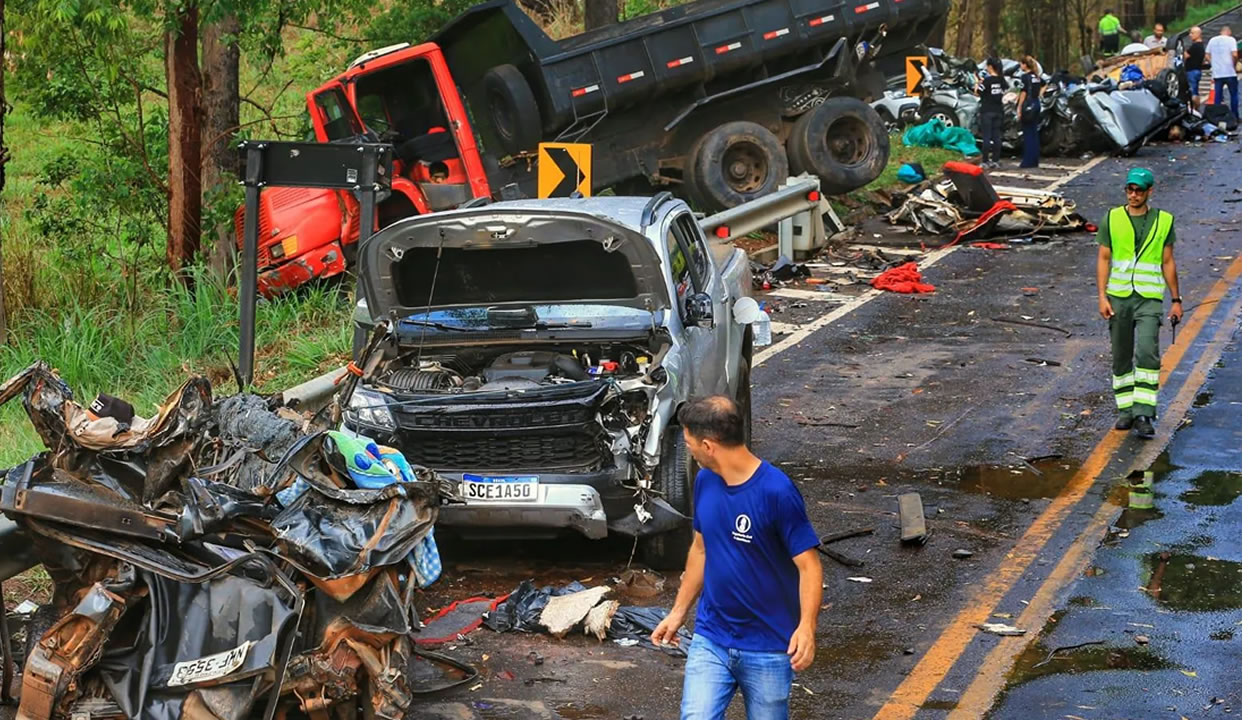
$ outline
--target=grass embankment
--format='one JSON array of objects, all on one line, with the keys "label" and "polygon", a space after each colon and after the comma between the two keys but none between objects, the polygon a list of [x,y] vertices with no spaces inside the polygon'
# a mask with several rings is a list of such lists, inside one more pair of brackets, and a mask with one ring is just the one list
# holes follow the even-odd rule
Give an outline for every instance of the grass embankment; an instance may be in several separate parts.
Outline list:
[{"label": "grass embankment", "polygon": [[[42,194],[68,191],[38,184],[43,169],[58,156],[73,149],[78,128],[41,126],[18,105],[6,119],[6,144],[13,148],[0,218],[6,292],[10,309],[10,342],[0,347],[0,379],[9,377],[38,358],[56,367],[84,404],[101,391],[129,400],[140,415],[152,415],[158,403],[193,373],[205,374],[223,394],[236,389],[228,363],[237,358],[238,304],[225,283],[201,271],[194,292],[165,286],[147,276],[127,277],[126,264],[111,262],[123,253],[136,251],[121,239],[48,237],[40,233],[26,213]],[[295,295],[259,304],[257,319],[256,388],[273,392],[288,387],[346,360],[350,345],[350,288],[313,287]],[[43,449],[17,399],[0,409],[0,468],[14,465]]]},{"label": "grass embankment", "polygon": [[[1167,23],[1168,36],[1174,35],[1196,25],[1201,25],[1216,16],[1234,8],[1242,4],[1241,0],[1217,0],[1216,2],[1204,3],[1189,7],[1185,14],[1180,18]],[[1153,33],[1153,24],[1152,26],[1139,28],[1143,37]],[[1217,27],[1214,33],[1206,33],[1208,38],[1219,31]]]}]

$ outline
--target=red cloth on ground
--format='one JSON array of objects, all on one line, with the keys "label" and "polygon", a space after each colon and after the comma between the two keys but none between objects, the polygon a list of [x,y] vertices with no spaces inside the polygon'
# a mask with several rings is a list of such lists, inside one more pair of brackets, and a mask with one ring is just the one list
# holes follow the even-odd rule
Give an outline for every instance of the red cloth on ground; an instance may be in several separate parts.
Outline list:
[{"label": "red cloth on ground", "polygon": [[923,283],[921,275],[915,262],[909,262],[903,265],[886,270],[872,280],[871,285],[876,289],[906,294],[915,293],[926,293],[935,291],[935,286]]},{"label": "red cloth on ground", "polygon": [[988,242],[973,242],[970,246],[983,249],[996,250],[1006,249],[1008,246],[1002,243]]}]

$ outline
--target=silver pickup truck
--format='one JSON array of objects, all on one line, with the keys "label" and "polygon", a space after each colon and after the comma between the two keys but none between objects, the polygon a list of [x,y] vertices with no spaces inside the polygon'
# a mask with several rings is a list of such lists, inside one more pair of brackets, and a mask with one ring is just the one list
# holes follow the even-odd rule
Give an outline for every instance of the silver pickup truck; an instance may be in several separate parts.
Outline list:
[{"label": "silver pickup truck", "polygon": [[[342,403],[345,428],[401,450],[410,461],[458,479],[466,504],[444,507],[439,522],[462,535],[533,537],[572,529],[590,538],[604,538],[610,531],[639,536],[646,561],[656,567],[680,568],[690,541],[691,485],[695,468],[674,417],[683,401],[712,392],[735,397],[750,417],[751,322],[755,315],[746,253],[726,241],[734,231],[711,218],[699,221],[686,203],[663,192],[652,198],[615,197],[514,201],[410,218],[389,226],[368,240],[360,254],[361,299],[353,321],[372,338],[355,356],[361,376]],[[783,203],[764,197],[751,220],[743,219],[738,228],[759,227],[761,214],[782,212]],[[816,193],[786,188],[806,208]]]}]

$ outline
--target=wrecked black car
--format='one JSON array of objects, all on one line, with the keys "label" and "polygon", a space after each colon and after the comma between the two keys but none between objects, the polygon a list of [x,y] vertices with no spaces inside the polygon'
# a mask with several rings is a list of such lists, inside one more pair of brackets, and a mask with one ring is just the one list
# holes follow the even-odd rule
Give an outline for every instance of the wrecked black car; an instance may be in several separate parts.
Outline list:
[{"label": "wrecked black car", "polygon": [[360,476],[356,441],[309,425],[309,419],[284,410],[275,412],[265,399],[247,394],[214,400],[208,380],[193,377],[170,396],[152,419],[76,403],[69,388],[46,364],[36,363],[0,387],[0,403],[19,397],[47,450],[1,474],[0,510],[16,524],[55,583],[52,602],[38,610],[28,628],[18,717],[27,720],[270,718],[297,711],[313,718],[402,718],[413,696],[408,679],[416,591],[432,580],[432,528],[442,501],[457,499],[454,486],[391,455],[403,472]]}]

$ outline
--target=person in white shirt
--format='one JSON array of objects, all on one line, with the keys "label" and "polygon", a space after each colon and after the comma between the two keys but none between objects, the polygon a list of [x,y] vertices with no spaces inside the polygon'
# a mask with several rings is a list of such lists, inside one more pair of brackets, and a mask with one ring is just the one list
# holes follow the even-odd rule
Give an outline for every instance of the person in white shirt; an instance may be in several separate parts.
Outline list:
[{"label": "person in white shirt", "polygon": [[1208,41],[1206,49],[1206,59],[1210,64],[1215,92],[1215,105],[1223,104],[1223,91],[1227,86],[1233,115],[1239,120],[1239,82],[1236,70],[1236,63],[1239,59],[1236,41],[1229,26],[1221,27],[1220,35]]},{"label": "person in white shirt", "polygon": [[1154,49],[1166,47],[1167,39],[1165,35],[1166,29],[1164,23],[1156,23],[1154,26],[1154,33],[1144,39],[1143,44],[1149,49]]}]

